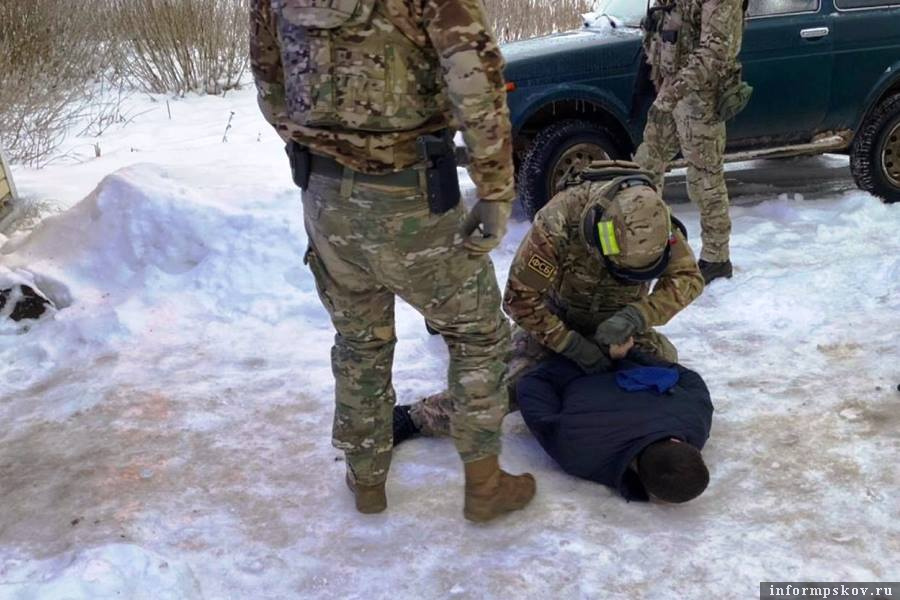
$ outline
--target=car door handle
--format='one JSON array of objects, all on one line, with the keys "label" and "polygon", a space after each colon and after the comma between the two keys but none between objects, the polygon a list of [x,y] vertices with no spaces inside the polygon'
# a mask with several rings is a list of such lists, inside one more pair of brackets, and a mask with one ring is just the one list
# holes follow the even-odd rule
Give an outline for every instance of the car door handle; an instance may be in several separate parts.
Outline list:
[{"label": "car door handle", "polygon": [[801,30],[800,34],[803,39],[819,39],[828,36],[831,30],[827,27],[818,27],[814,28],[805,29]]}]

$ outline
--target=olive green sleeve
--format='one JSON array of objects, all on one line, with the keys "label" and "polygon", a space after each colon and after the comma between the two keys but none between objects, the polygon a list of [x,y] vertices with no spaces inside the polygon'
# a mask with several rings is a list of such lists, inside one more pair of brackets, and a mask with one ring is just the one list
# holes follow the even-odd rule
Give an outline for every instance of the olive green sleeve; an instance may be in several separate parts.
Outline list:
[{"label": "olive green sleeve", "polygon": [[669,265],[648,296],[633,304],[641,313],[648,327],[663,326],[698,297],[704,289],[704,281],[691,248],[680,232],[676,232],[676,240],[672,248],[672,257]]},{"label": "olive green sleeve", "polygon": [[424,18],[428,35],[438,53],[453,115],[461,127],[470,158],[469,171],[480,198],[484,200],[510,202],[514,199],[514,175],[512,155],[512,135],[503,74],[504,62],[499,48],[488,28],[482,0],[428,0],[425,5]]},{"label": "olive green sleeve", "polygon": [[542,345],[557,352],[561,351],[569,328],[551,309],[550,294],[559,285],[561,260],[565,251],[562,242],[565,238],[565,226],[564,215],[549,206],[539,212],[529,233],[522,241],[511,266],[504,298],[504,309],[517,324],[537,338]]}]

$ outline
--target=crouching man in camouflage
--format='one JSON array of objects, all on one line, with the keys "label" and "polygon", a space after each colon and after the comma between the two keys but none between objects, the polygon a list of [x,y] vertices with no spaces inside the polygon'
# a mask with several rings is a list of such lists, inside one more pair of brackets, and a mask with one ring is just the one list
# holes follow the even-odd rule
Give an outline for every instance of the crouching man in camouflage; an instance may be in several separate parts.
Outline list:
[{"label": "crouching man in camouflage", "polygon": [[[552,353],[564,355],[590,374],[610,369],[610,356],[628,350],[632,343],[640,351],[668,362],[677,362],[677,352],[669,340],[652,327],[663,325],[700,295],[705,286],[693,254],[678,224],[653,186],[651,174],[640,170],[635,163],[597,163],[580,175],[580,182],[557,195],[536,215],[533,226],[521,244],[511,266],[504,301],[505,308],[517,325],[512,352],[507,362],[506,381],[512,391],[518,378]],[[419,432],[429,436],[448,434],[453,397],[444,391],[410,406],[397,406],[394,412],[395,444]],[[510,396],[510,410],[515,410],[515,400]]]},{"label": "crouching man in camouflage", "polygon": [[[385,482],[392,456],[392,363],[395,344],[394,305],[397,295],[421,312],[446,340],[450,351],[448,423],[465,467],[465,517],[480,522],[526,506],[536,491],[531,475],[512,476],[499,469],[500,427],[507,405],[502,363],[509,346],[509,326],[500,309],[500,295],[488,252],[501,243],[513,198],[513,166],[502,57],[486,27],[481,0],[251,0],[251,59],[262,111],[288,145],[295,182],[303,189],[304,221],[310,244],[306,259],[337,333],[331,356],[337,396],[332,443],[346,454],[346,480],[361,513],[378,513],[386,508]],[[471,157],[470,172],[481,199],[467,216],[461,209],[452,144],[451,113],[462,128]]]},{"label": "crouching man in camouflage", "polygon": [[741,85],[741,68],[737,58],[741,48],[743,29],[743,0],[658,0],[643,24],[645,31],[645,49],[651,69],[651,77],[658,93],[649,113],[643,141],[633,160],[652,173],[660,190],[668,163],[681,151],[687,164],[687,184],[690,198],[701,208],[702,247],[699,266],[707,283],[719,277],[731,278],[732,274],[729,245],[731,224],[723,158],[726,141],[726,122],[749,98],[748,88]]}]

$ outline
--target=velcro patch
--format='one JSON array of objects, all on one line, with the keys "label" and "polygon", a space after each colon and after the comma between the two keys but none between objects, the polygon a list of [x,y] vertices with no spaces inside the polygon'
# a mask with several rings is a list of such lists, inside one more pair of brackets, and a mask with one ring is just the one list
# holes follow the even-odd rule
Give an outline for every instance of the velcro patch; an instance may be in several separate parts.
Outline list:
[{"label": "velcro patch", "polygon": [[553,278],[557,270],[556,266],[545,259],[534,253],[528,261],[528,267],[543,277],[549,280]]}]

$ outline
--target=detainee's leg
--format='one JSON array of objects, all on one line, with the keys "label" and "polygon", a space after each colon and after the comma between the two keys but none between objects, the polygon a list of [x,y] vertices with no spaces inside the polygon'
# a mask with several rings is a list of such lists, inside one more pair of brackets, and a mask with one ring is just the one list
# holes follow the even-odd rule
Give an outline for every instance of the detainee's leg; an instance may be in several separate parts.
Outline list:
[{"label": "detainee's leg", "polygon": [[692,94],[678,105],[675,113],[679,136],[681,140],[684,158],[688,165],[687,172],[688,194],[700,209],[702,248],[699,258],[710,263],[720,263],[730,260],[729,244],[732,226],[729,211],[729,200],[724,171],[724,154],[726,139],[726,125],[714,118],[715,108],[710,100]]},{"label": "detainee's leg", "polygon": [[[513,324],[512,350],[506,362],[504,382],[508,390],[509,404],[507,413],[518,410],[515,400],[515,384],[522,375],[535,366],[548,355],[549,351],[532,336],[519,326]],[[450,436],[450,418],[453,407],[452,396],[446,390],[427,397],[410,406],[410,416],[422,435],[431,436]]]},{"label": "detainee's leg", "polygon": [[634,156],[634,161],[644,169],[654,174],[654,182],[658,190],[662,193],[666,171],[669,163],[677,155],[680,148],[675,122],[672,113],[667,113],[651,107],[645,127],[643,141]]},{"label": "detainee's leg", "polygon": [[341,195],[339,184],[331,180],[314,176],[308,192],[304,194],[304,216],[310,244],[307,260],[315,278],[320,298],[330,315],[337,333],[332,351],[332,367],[335,380],[335,409],[333,435],[333,446],[345,452],[348,466],[358,484],[369,486],[381,484],[387,478],[392,452],[392,408],[396,398],[392,384],[392,362],[396,338],[394,332],[394,295],[377,281],[359,247],[352,239],[356,233],[347,224],[351,212],[359,213],[359,208]]}]

